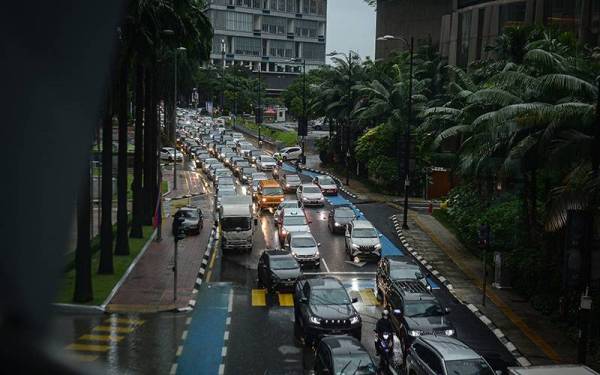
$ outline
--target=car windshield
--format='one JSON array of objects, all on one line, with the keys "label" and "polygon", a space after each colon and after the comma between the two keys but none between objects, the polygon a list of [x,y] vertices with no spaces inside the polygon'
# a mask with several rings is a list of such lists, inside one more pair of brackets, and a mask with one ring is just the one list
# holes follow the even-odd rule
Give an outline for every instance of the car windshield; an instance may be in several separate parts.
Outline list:
[{"label": "car windshield", "polygon": [[263,195],[268,196],[283,195],[283,192],[281,188],[279,187],[266,187],[262,189],[262,191]]},{"label": "car windshield", "polygon": [[291,242],[291,246],[295,248],[305,248],[316,247],[316,243],[314,239],[310,237],[302,237],[298,238],[293,238]]},{"label": "car windshield", "polygon": [[355,216],[354,212],[350,209],[339,209],[335,211],[335,217],[340,218],[351,218],[355,217]]},{"label": "car windshield", "polygon": [[276,257],[272,257],[270,261],[270,265],[271,269],[277,270],[288,269],[294,269],[299,268],[297,261],[293,258],[288,256],[280,256]]},{"label": "car windshield", "polygon": [[320,177],[319,179],[319,183],[322,185],[335,185],[335,183],[331,177]]},{"label": "car windshield", "polygon": [[247,231],[251,229],[251,217],[223,217],[220,221],[222,230],[228,231],[235,230],[243,231]]},{"label": "car windshield", "polygon": [[286,178],[286,182],[299,182],[301,181],[299,177],[300,176],[294,175],[287,175]]},{"label": "car windshield", "polygon": [[218,195],[219,196],[232,196],[236,195],[236,191],[234,190],[219,190]]},{"label": "car windshield", "polygon": [[244,174],[250,175],[254,170],[254,168],[244,168],[243,171]]},{"label": "car windshield", "polygon": [[276,161],[273,158],[269,157],[262,157],[261,160],[262,163],[271,162],[269,163],[273,163]]},{"label": "car windshield", "polygon": [[391,279],[396,280],[411,279],[415,279],[422,278],[422,275],[423,276],[421,272],[418,268],[400,267],[401,268],[392,268],[390,272],[390,275]]},{"label": "car windshield", "polygon": [[314,305],[347,305],[351,303],[351,302],[347,293],[344,288],[328,289],[322,289],[319,288],[311,290],[310,303]]},{"label": "car windshield", "polygon": [[430,301],[421,301],[409,302],[405,304],[405,312],[406,316],[411,317],[419,317],[438,316],[445,315],[440,305],[436,301],[432,300]]},{"label": "car windshield", "polygon": [[295,201],[285,201],[280,204],[280,209],[291,208],[298,208],[298,203]]},{"label": "car windshield", "polygon": [[355,238],[372,238],[377,237],[377,233],[374,228],[355,228],[352,232],[352,237]]},{"label": "car windshield", "polygon": [[185,211],[181,211],[181,215],[187,219],[197,219],[199,216],[197,211],[191,210],[183,210]]},{"label": "car windshield", "polygon": [[314,194],[320,193],[321,192],[319,188],[317,187],[304,187],[303,189],[303,193]]},{"label": "car windshield", "polygon": [[458,360],[446,361],[447,375],[494,375],[494,371],[490,367],[484,360],[480,359],[475,359],[471,360]]},{"label": "car windshield", "polygon": [[286,216],[284,220],[284,225],[288,226],[289,225],[306,225],[306,218],[303,216]]},{"label": "car windshield", "polygon": [[365,375],[376,374],[376,368],[371,359],[367,354],[363,354],[353,353],[352,355],[342,356],[334,356],[333,360],[334,362],[334,375]]},{"label": "car windshield", "polygon": [[233,179],[229,177],[220,177],[218,181],[219,185],[233,185],[234,183]]}]

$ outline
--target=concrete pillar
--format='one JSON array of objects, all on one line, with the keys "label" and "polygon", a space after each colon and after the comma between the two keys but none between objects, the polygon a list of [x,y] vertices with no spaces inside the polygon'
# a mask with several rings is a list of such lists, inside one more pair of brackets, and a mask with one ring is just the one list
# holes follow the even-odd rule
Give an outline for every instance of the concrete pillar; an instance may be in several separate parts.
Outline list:
[{"label": "concrete pillar", "polygon": [[526,3],[525,21],[526,25],[530,25],[534,23],[535,19],[535,5],[536,1],[534,0],[527,0]]},{"label": "concrete pillar", "polygon": [[440,33],[440,39],[439,50],[440,54],[444,57],[448,57],[449,53],[449,49],[451,29],[451,25],[452,15],[451,14],[442,16],[442,23]]},{"label": "concrete pillar", "polygon": [[536,3],[534,20],[535,24],[539,25],[543,25],[545,21],[545,0],[537,0]]},{"label": "concrete pillar", "polygon": [[484,8],[484,16],[482,31],[482,38],[481,42],[482,44],[481,48],[482,52],[482,58],[488,58],[489,52],[485,52],[485,47],[493,43],[490,35],[491,31],[491,19],[492,11],[490,5]]},{"label": "concrete pillar", "polygon": [[458,24],[459,16],[458,12],[453,12],[451,18],[450,41],[449,46],[448,63],[452,65],[456,65],[457,61],[458,37],[458,31],[459,27]]},{"label": "concrete pillar", "polygon": [[468,64],[474,61],[478,58],[477,54],[478,48],[477,43],[478,45],[479,10],[480,9],[476,8],[471,11],[471,21],[469,35],[469,37]]}]

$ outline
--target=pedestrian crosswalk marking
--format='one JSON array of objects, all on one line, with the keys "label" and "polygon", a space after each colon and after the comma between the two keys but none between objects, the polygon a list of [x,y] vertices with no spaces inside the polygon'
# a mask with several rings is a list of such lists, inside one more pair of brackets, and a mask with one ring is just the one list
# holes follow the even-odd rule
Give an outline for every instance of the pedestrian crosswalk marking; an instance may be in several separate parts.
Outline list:
[{"label": "pedestrian crosswalk marking", "polygon": [[368,306],[376,306],[380,304],[375,295],[372,289],[359,289],[359,294],[364,304]]},{"label": "pedestrian crosswalk marking", "polygon": [[110,347],[109,345],[91,344],[84,344],[74,343],[67,346],[68,351],[69,350],[85,351],[94,352],[104,352],[109,351]]},{"label": "pedestrian crosswalk marking", "polygon": [[266,289],[252,289],[252,306],[266,306]]},{"label": "pedestrian crosswalk marking", "polygon": [[290,293],[279,293],[279,305],[283,307],[292,307],[294,306],[293,295]]},{"label": "pedestrian crosswalk marking", "polygon": [[93,331],[98,331],[116,333],[129,333],[133,332],[136,328],[122,327],[106,325],[106,326],[103,325],[99,326],[94,327]]},{"label": "pedestrian crosswalk marking", "polygon": [[107,319],[106,318],[105,322],[110,323],[119,323],[126,324],[139,325],[143,325],[144,321],[145,320],[137,319],[122,318],[116,317],[111,317]]},{"label": "pedestrian crosswalk marking", "polygon": [[80,337],[79,340],[98,341],[118,342],[125,338],[123,337],[125,336],[111,335],[103,335],[85,334]]},{"label": "pedestrian crosswalk marking", "polygon": [[97,355],[85,354],[77,354],[74,356],[75,360],[76,360],[80,362],[92,362],[99,358]]}]

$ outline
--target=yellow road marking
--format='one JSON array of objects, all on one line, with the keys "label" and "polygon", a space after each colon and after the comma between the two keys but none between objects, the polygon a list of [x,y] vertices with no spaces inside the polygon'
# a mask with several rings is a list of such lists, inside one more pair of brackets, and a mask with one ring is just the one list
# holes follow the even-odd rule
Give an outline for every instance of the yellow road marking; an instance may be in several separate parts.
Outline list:
[{"label": "yellow road marking", "polygon": [[66,349],[71,350],[81,351],[100,352],[105,352],[109,350],[110,346],[109,345],[91,344],[84,344],[74,343],[67,346]]},{"label": "yellow road marking", "polygon": [[364,304],[370,306],[376,306],[380,304],[375,295],[372,289],[362,289],[358,291]]},{"label": "yellow road marking", "polygon": [[111,335],[103,335],[85,334],[80,337],[79,340],[101,341],[118,342],[125,338],[123,337],[125,336]]},{"label": "yellow road marking", "polygon": [[266,289],[252,289],[252,306],[266,306]]},{"label": "yellow road marking", "polygon": [[95,355],[79,354],[75,354],[77,355],[74,355],[75,360],[79,361],[80,362],[92,362],[99,358],[99,356]]},{"label": "yellow road marking", "polygon": [[293,294],[289,293],[279,293],[278,298],[279,296],[279,305],[283,307],[294,307]]},{"label": "yellow road marking", "polygon": [[[487,297],[504,313],[506,317],[526,335],[534,344],[540,348],[549,359],[556,363],[562,362],[561,358],[551,346],[541,337],[535,332],[496,294],[487,287],[486,293]],[[414,218],[416,223],[424,232],[430,236],[435,244],[442,249],[447,256],[469,277],[470,277],[477,288],[482,289],[482,285],[483,281],[476,272],[475,272],[463,262],[459,259],[455,251],[450,249],[431,231],[421,223],[419,218],[416,215]]]},{"label": "yellow road marking", "polygon": [[129,333],[134,332],[135,328],[124,327],[112,326],[97,326],[93,328],[93,331],[98,331],[116,333]]},{"label": "yellow road marking", "polygon": [[107,319],[106,318],[105,322],[116,323],[128,324],[139,325],[143,325],[145,320],[137,319],[122,318],[116,317],[111,317]]}]

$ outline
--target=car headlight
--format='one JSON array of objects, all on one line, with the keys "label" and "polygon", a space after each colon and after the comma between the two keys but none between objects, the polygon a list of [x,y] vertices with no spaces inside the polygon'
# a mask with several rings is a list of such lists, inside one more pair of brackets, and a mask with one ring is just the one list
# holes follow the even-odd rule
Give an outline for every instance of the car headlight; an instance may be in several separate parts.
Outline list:
[{"label": "car headlight", "polygon": [[360,323],[361,320],[359,315],[355,315],[355,316],[350,317],[350,323],[352,324],[356,324]]},{"label": "car headlight", "polygon": [[309,319],[310,322],[314,324],[320,324],[322,320],[321,318],[313,316],[310,316]]},{"label": "car headlight", "polygon": [[409,336],[416,337],[420,336],[422,333],[422,331],[418,330],[409,330],[408,332]]},{"label": "car headlight", "polygon": [[352,248],[357,249],[359,248],[359,245],[355,244],[352,244]]},{"label": "car headlight", "polygon": [[288,184],[286,184],[286,187],[289,188],[291,186]]},{"label": "car headlight", "polygon": [[266,202],[267,201],[266,198],[262,198],[262,202]]},{"label": "car headlight", "polygon": [[304,201],[308,201],[308,198],[304,197],[301,199]]},{"label": "car headlight", "polygon": [[282,231],[282,235],[284,235],[284,237],[287,233],[287,230],[286,229],[282,229],[281,233]]},{"label": "car headlight", "polygon": [[379,248],[380,250],[382,246],[381,245],[381,244],[376,244],[375,247],[375,249],[379,250]]},{"label": "car headlight", "polygon": [[283,202],[284,201],[284,197],[280,198],[280,201]]},{"label": "car headlight", "polygon": [[453,329],[448,329],[444,331],[444,334],[447,336],[453,336],[455,334],[455,330]]},{"label": "car headlight", "polygon": [[341,224],[337,222],[336,223],[335,221],[334,226],[339,227],[341,226]]},{"label": "car headlight", "polygon": [[291,252],[294,257],[297,257],[298,254],[294,251]]},{"label": "car headlight", "polygon": [[320,197],[319,200],[322,201],[324,200],[324,197]]}]

